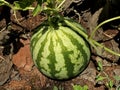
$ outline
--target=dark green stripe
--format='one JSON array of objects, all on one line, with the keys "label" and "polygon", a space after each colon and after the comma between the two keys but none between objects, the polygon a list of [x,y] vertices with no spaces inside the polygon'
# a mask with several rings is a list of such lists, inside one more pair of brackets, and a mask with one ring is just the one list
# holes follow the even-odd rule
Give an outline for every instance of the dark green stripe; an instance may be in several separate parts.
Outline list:
[{"label": "dark green stripe", "polygon": [[[31,49],[32,53],[34,49],[36,45],[36,44],[41,37],[45,34],[46,31],[47,33],[48,27],[46,26],[47,27],[43,26],[45,27],[41,27],[37,28],[41,31],[36,32],[33,36],[35,35],[34,39],[33,37],[31,42],[31,46],[32,48]],[[39,34],[41,34],[42,33],[43,34],[39,37],[38,38]],[[34,41],[35,43],[33,46]],[[43,29],[43,30],[42,31],[42,29]]]},{"label": "dark green stripe", "polygon": [[56,61],[55,52],[53,48],[54,47],[52,39],[53,39],[55,38],[51,36],[50,39],[50,43],[49,47],[50,55],[46,58],[51,61],[50,62],[49,65],[48,63],[49,69],[52,71],[48,72],[53,76],[51,77],[55,78],[55,74],[58,72],[55,70],[55,63],[58,63]]},{"label": "dark green stripe", "polygon": [[[69,51],[68,52],[67,47],[64,46],[63,42],[59,36],[58,39],[59,44],[60,43],[62,51],[61,54],[62,52],[65,62],[65,67],[67,70],[67,75],[68,77],[72,77],[74,75],[73,72],[74,68],[74,64],[72,63],[71,62],[71,58],[68,56],[71,54],[73,54],[73,51]],[[57,36],[58,36],[58,35],[57,34]],[[64,77],[64,76],[63,75],[63,77]]]},{"label": "dark green stripe", "polygon": [[45,68],[40,65],[41,57],[43,57],[42,54],[43,50],[44,52],[44,47],[47,41],[47,39],[49,32],[48,32],[43,42],[41,42],[41,45],[40,50],[38,47],[39,51],[38,56],[37,55],[37,60],[35,60],[38,66],[39,71],[40,70],[43,69],[47,71]]},{"label": "dark green stripe", "polygon": [[[68,34],[70,33],[67,33],[63,30],[62,30],[64,34],[66,34],[70,39],[72,43],[76,46],[77,46],[77,49],[80,50],[81,53],[83,58],[85,59],[83,61],[85,62],[83,64],[85,65],[82,65],[81,69],[80,67],[80,71],[81,71],[85,68],[87,64],[85,63],[88,63],[88,59],[89,59],[87,55],[89,55],[84,51],[83,47],[82,42],[80,44],[78,40],[73,37],[75,36]],[[86,42],[85,46],[88,47],[87,43]],[[77,58],[81,58],[79,54]],[[83,38],[79,36],[81,39]],[[77,35],[77,34],[76,33],[76,35]],[[88,53],[89,53],[89,52],[88,51]]]}]

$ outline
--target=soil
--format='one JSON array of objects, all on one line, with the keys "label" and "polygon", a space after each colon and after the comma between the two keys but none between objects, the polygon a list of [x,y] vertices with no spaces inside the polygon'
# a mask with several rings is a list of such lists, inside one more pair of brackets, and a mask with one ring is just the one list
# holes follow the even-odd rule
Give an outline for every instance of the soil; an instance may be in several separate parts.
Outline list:
[{"label": "soil", "polygon": [[[92,51],[90,62],[87,68],[78,76],[70,80],[64,81],[59,81],[50,79],[41,74],[35,66],[32,60],[31,54],[30,51],[30,38],[34,29],[44,21],[46,17],[44,15],[40,14],[34,17],[32,16],[31,11],[17,11],[16,14],[17,20],[15,17],[12,10],[7,7],[3,6],[4,7],[0,7],[0,90],[53,90],[53,88],[58,87],[58,90],[73,90],[73,85],[78,85],[82,86],[87,85],[89,89],[90,90],[114,90],[120,86],[120,58],[117,56],[109,53],[104,50],[102,49],[104,48],[97,47],[97,50],[91,47],[91,53]],[[74,19],[78,22],[87,30],[88,34],[89,35],[98,23],[99,17],[100,14],[102,10],[101,6],[100,6],[95,9],[95,5],[91,5],[94,3],[88,3],[84,2],[80,3],[80,0],[77,1],[79,2],[73,2],[69,7],[65,7],[65,11],[62,14],[69,17]],[[100,28],[96,33],[94,37],[95,40],[101,43],[107,47],[117,52],[120,52],[120,45],[118,36],[120,35],[118,29],[116,28],[110,28],[108,24],[106,29]],[[103,65],[102,71],[98,71],[98,62],[102,62],[102,67]],[[98,81],[97,82],[97,77],[98,75],[104,77],[109,77]],[[110,80],[113,81],[113,86],[108,85]],[[90,2],[92,0],[85,0]]]}]

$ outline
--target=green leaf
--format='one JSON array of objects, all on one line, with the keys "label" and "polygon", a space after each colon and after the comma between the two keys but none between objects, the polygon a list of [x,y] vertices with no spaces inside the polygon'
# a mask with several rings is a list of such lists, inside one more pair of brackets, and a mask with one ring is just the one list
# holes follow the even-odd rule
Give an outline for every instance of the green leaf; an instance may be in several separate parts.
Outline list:
[{"label": "green leaf", "polygon": [[82,86],[78,85],[73,85],[73,90],[88,90],[88,86],[86,85]]},{"label": "green leaf", "polygon": [[109,82],[108,81],[106,85],[108,86],[108,88],[112,88],[113,86],[113,81],[111,79]]},{"label": "green leaf", "polygon": [[59,89],[55,86],[54,85],[53,90],[57,90]]},{"label": "green leaf", "polygon": [[96,62],[98,63],[98,65],[97,69],[100,71],[104,70],[103,69],[103,66],[101,61]]},{"label": "green leaf", "polygon": [[5,4],[0,2],[0,6],[6,5]]},{"label": "green leaf", "polygon": [[111,79],[109,82],[109,87],[112,88],[113,86],[113,81]]},{"label": "green leaf", "polygon": [[35,16],[40,12],[42,11],[41,6],[40,7],[39,3],[33,11],[33,16]]},{"label": "green leaf", "polygon": [[115,80],[120,81],[120,76],[116,76],[118,75],[114,76]]},{"label": "green leaf", "polygon": [[4,0],[1,0],[0,2],[0,6],[5,5],[4,1],[3,3]]},{"label": "green leaf", "polygon": [[86,85],[85,84],[83,88],[85,88],[82,90],[88,90],[88,86]]},{"label": "green leaf", "polygon": [[83,90],[81,86],[79,85],[73,85],[73,90]]},{"label": "green leaf", "polygon": [[42,4],[47,1],[45,0],[37,0],[37,5],[33,11],[33,16],[35,16],[42,11],[44,7],[43,8]]},{"label": "green leaf", "polygon": [[100,76],[96,76],[96,82],[104,80],[106,77]]},{"label": "green leaf", "polygon": [[25,10],[29,9],[29,8],[35,0],[21,0],[17,1],[14,1],[15,8],[19,10]]}]

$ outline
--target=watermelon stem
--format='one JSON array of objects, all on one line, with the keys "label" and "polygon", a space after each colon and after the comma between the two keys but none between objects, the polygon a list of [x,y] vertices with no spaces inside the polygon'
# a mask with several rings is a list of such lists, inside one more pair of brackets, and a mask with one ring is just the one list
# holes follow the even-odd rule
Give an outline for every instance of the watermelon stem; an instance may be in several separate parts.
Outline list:
[{"label": "watermelon stem", "polygon": [[101,47],[102,48],[108,52],[110,52],[110,53],[115,55],[120,56],[120,54],[110,49],[99,43],[93,39],[92,38],[92,37],[96,31],[97,29],[98,31],[98,28],[104,24],[109,22],[115,19],[118,20],[116,19],[120,19],[120,15],[119,17],[116,17],[106,21],[98,25],[95,29],[92,34],[93,35],[89,37],[85,32],[82,32],[84,31],[80,29],[72,24],[72,23],[65,19],[66,20],[64,20],[66,24],[75,30],[82,36],[83,36],[90,45],[95,48],[96,52],[97,50],[97,46]]},{"label": "watermelon stem", "polygon": [[65,19],[66,20],[64,20],[66,24],[78,32],[79,32],[79,34],[83,36],[87,41],[88,39],[88,35],[84,32],[82,31],[84,30],[81,30],[73,25],[72,23]]},{"label": "watermelon stem", "polygon": [[[120,16],[117,16],[118,17],[111,18],[102,22],[94,29],[89,38],[88,38],[90,42],[91,45],[94,46],[94,47],[97,50],[97,47],[95,45],[99,46],[99,47],[103,48],[105,50],[115,55],[120,56],[120,54],[115,52],[114,51],[104,46],[102,44],[99,43],[97,41],[93,40],[93,37],[95,34],[96,31],[99,29],[101,26],[107,23],[112,21],[120,19]],[[92,44],[92,43],[94,43]],[[95,44],[95,45],[94,44]]]},{"label": "watermelon stem", "polygon": [[103,25],[109,22],[120,19],[120,16],[116,16],[118,17],[111,18],[102,22],[97,26],[96,27],[91,34],[89,38],[93,38],[93,36],[94,36],[96,31]]},{"label": "watermelon stem", "polygon": [[51,17],[49,15],[48,20],[48,22],[51,29],[52,30],[54,29],[52,28],[53,26],[51,22]]},{"label": "watermelon stem", "polygon": [[98,50],[97,47],[98,46],[102,48],[108,52],[115,55],[120,56],[120,54],[108,48],[103,45],[92,39],[89,39],[89,43],[94,47],[96,51]]}]

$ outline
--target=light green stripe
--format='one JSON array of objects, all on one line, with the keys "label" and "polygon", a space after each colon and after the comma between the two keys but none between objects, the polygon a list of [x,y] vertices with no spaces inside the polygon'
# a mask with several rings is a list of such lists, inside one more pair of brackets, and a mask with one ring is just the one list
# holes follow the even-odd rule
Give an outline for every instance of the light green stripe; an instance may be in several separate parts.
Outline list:
[{"label": "light green stripe", "polygon": [[55,57],[55,53],[53,49],[53,42],[54,44],[53,40],[54,36],[53,37],[53,32],[51,30],[50,34],[50,38],[49,36],[50,40],[50,43],[49,48],[48,48],[50,52],[51,52],[47,58],[51,61],[50,62],[48,65],[50,70],[49,74],[50,73],[53,78],[55,78],[55,72],[56,74],[55,65],[56,61]]},{"label": "light green stripe", "polygon": [[[69,56],[72,57],[73,61],[77,63],[75,64],[74,68],[74,72],[73,70],[74,74],[78,74],[77,70],[78,72],[80,68],[80,72],[81,71],[84,69],[85,69],[86,66],[89,61],[90,57],[89,58],[90,54],[89,48],[85,42],[81,37],[77,35],[74,35],[72,32],[70,35],[70,31],[68,29],[63,30],[66,31],[68,31],[63,33],[67,33],[65,34],[70,38],[71,42],[75,45],[73,46],[77,46],[77,52],[75,51],[74,55]],[[78,36],[78,38],[75,38],[75,36],[77,37]],[[69,31],[69,34],[68,32]],[[81,41],[83,42],[80,42]]]},{"label": "light green stripe", "polygon": [[[59,28],[58,37],[59,37],[59,43],[60,43],[62,50],[62,52],[61,52],[64,58],[65,67],[66,69],[65,69],[67,71],[65,75],[66,75],[66,77],[72,77],[73,76],[73,70],[74,69],[73,66],[74,66],[74,64],[72,64],[72,62],[71,62],[71,58],[68,56],[73,53],[73,50],[71,48],[73,48],[72,44],[70,40]],[[62,73],[61,75],[63,74],[64,75],[64,72],[61,70],[61,72],[60,73]],[[70,48],[70,47],[72,47]]]},{"label": "light green stripe", "polygon": [[50,31],[45,31],[47,32],[43,34],[42,37],[41,36],[38,40],[37,38],[38,42],[37,40],[36,43],[34,47],[33,52],[34,56],[33,54],[33,60],[36,60],[38,56],[39,51],[41,47],[41,43],[45,41],[46,37],[49,32]]},{"label": "light green stripe", "polygon": [[50,77],[56,78],[55,77],[55,73],[57,73],[55,69],[55,64],[53,63],[56,63],[55,58],[55,53],[54,55],[55,52],[53,50],[53,42],[54,44],[53,39],[55,39],[56,38],[54,32],[54,30],[50,30],[50,31],[46,37],[45,41],[43,42],[46,42],[44,46],[43,48],[42,46],[43,50],[44,51],[40,51],[42,52],[40,59],[41,57],[40,62],[40,64],[39,62],[41,69],[41,71],[46,75]]},{"label": "light green stripe", "polygon": [[[37,58],[39,59],[39,63],[38,63],[41,67],[42,65],[42,69],[43,67],[46,71],[47,72],[51,72],[51,71],[48,65],[49,65],[50,61],[48,58],[48,57],[50,54],[51,53],[49,49],[50,43],[50,35],[51,37],[50,33],[50,31],[46,37],[46,40],[45,38],[43,42],[46,42],[44,46],[42,47],[43,49],[44,50],[39,52],[41,52],[41,57]],[[39,55],[39,54],[38,53],[38,55]],[[46,72],[46,74],[47,74],[47,73]]]},{"label": "light green stripe", "polygon": [[[47,57],[50,56],[48,54],[50,53],[47,48],[47,52],[45,47],[49,47],[47,45],[51,44],[50,43],[50,38],[49,40],[50,35],[49,37],[50,33],[50,29],[49,32],[46,32],[47,34],[43,42],[41,42],[41,46],[39,50],[39,52],[37,56],[37,58],[35,62],[36,62],[39,69],[42,73],[50,77],[51,77],[50,71],[51,71],[48,65],[49,65],[50,61]],[[47,55],[45,55],[45,53],[47,53]]]},{"label": "light green stripe", "polygon": [[[60,29],[58,33],[59,38],[62,40],[63,44],[67,49],[69,51],[76,49],[77,47],[74,46],[71,41],[69,37],[65,34],[64,34],[62,30],[64,29],[61,29]],[[65,29],[67,28],[63,28]]]},{"label": "light green stripe", "polygon": [[41,35],[44,29],[45,29],[44,25],[42,28],[41,26],[38,28],[37,29],[34,33],[31,38],[31,42],[34,38],[37,38],[35,37]]},{"label": "light green stripe", "polygon": [[42,33],[44,29],[44,27],[39,26],[41,27],[37,28],[36,33],[33,34],[31,38],[31,48],[32,46],[31,50],[33,53],[34,48],[36,43],[42,35]]},{"label": "light green stripe", "polygon": [[55,53],[55,58],[57,63],[55,65],[55,70],[57,71],[55,75],[55,77],[60,78],[58,79],[68,78],[66,66],[65,68],[65,62],[64,57],[62,51],[62,47],[59,41],[60,37],[59,39],[58,34],[60,34],[60,31],[58,30],[56,30],[54,36],[56,37],[53,37],[53,41],[54,43],[53,44],[54,48],[53,49]]},{"label": "light green stripe", "polygon": [[[77,40],[80,45],[83,45],[83,47],[82,47],[84,50],[86,54],[89,54],[87,56],[90,56],[90,53],[89,48],[85,48],[87,47],[88,47],[88,46],[85,41],[85,39],[84,41],[82,37],[79,37],[81,36],[77,34],[73,31],[67,27],[60,27],[60,29],[69,35],[72,35],[75,40]],[[72,42],[74,42],[73,40]],[[88,58],[89,58],[90,57],[88,57]]]}]

